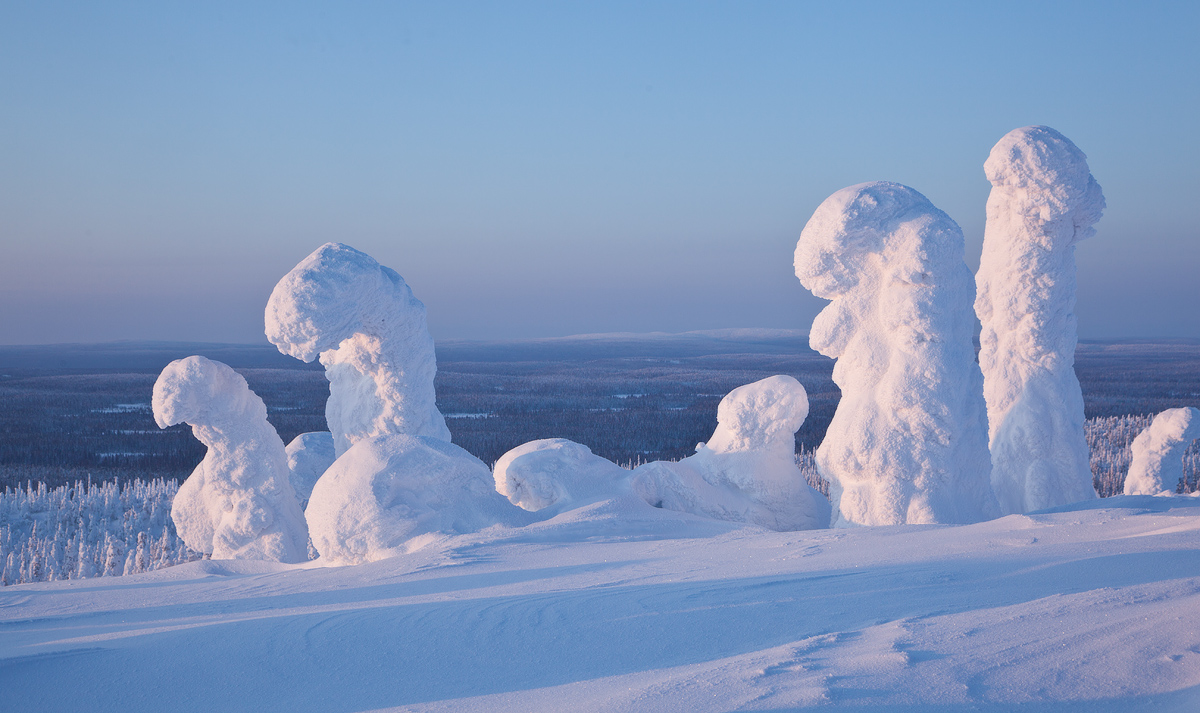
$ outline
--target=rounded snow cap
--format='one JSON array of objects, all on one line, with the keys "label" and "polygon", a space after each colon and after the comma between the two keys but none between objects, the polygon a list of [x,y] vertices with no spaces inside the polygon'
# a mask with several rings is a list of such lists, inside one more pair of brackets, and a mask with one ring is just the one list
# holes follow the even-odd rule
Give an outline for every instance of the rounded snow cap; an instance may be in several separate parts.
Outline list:
[{"label": "rounded snow cap", "polygon": [[984,165],[985,175],[995,188],[1011,191],[1036,201],[1042,221],[1050,221],[1074,213],[1074,223],[1082,229],[1075,239],[1080,240],[1095,234],[1090,225],[1098,222],[1106,205],[1100,186],[1091,175],[1086,156],[1072,141],[1054,129],[1046,126],[1028,126],[1009,131],[993,148]]},{"label": "rounded snow cap", "polygon": [[357,333],[380,334],[389,332],[389,322],[406,319],[407,313],[418,310],[423,319],[424,307],[398,273],[378,263],[374,258],[345,244],[331,242],[323,245],[303,260],[276,284],[267,304],[265,314],[266,336],[281,352],[308,362],[313,361],[321,352],[338,347],[341,342]]},{"label": "rounded snow cap", "polygon": [[242,410],[247,403],[245,396],[252,394],[244,378],[227,365],[197,355],[174,361],[167,365],[160,374],[153,388],[152,405],[154,417],[160,429],[183,423],[207,423],[214,415]]},{"label": "rounded snow cap", "polygon": [[718,407],[718,426],[707,445],[710,450],[720,453],[764,448],[777,441],[784,440],[789,450],[793,447],[793,437],[808,415],[809,407],[806,391],[800,382],[788,375],[776,375],[734,389],[722,399]]},{"label": "rounded snow cap", "polygon": [[[961,244],[961,233],[956,223],[918,191],[898,183],[880,181],[860,184],[842,189],[829,196],[816,210],[801,233],[795,252],[795,272],[801,283],[815,295],[824,299],[834,299],[855,288],[864,277],[879,272],[868,268],[868,256],[886,251],[895,253],[897,257],[912,256],[913,260],[895,263],[900,276],[914,283],[925,282],[928,277],[922,263],[929,261],[930,236],[933,231]],[[900,230],[901,225],[913,223],[910,230]]]}]

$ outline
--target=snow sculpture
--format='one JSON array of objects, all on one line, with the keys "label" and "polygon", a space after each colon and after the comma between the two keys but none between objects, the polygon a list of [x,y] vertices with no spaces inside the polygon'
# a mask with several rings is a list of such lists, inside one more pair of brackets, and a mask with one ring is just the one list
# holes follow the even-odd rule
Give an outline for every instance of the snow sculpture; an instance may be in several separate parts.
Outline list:
[{"label": "snow sculpture", "polygon": [[160,428],[189,422],[196,438],[209,447],[205,457],[178,490],[170,512],[179,535],[192,550],[211,554],[215,559],[259,559],[293,563],[307,560],[307,527],[288,478],[287,458],[282,441],[268,422],[264,402],[250,390],[244,378],[226,365],[198,355],[171,362],[161,373],[153,388],[153,413]]},{"label": "snow sculpture", "polygon": [[398,434],[360,440],[334,462],[315,484],[305,513],[314,545],[324,562],[335,564],[356,564],[408,553],[429,542],[435,534],[466,534],[495,524],[524,525],[536,519],[510,503],[494,489],[491,472],[485,464],[461,448],[439,438]]},{"label": "snow sculpture", "polygon": [[1124,484],[1124,495],[1174,495],[1176,485],[1183,476],[1183,454],[1193,441],[1200,437],[1200,410],[1188,407],[1165,410],[1156,416],[1148,427],[1137,436],[1131,447],[1132,460]]},{"label": "snow sculpture", "polygon": [[326,243],[302,261],[274,287],[265,312],[266,336],[282,352],[308,362],[319,357],[331,386],[325,412],[338,456],[362,439],[387,434],[410,434],[450,441],[450,433],[435,404],[434,381],[436,370],[434,343],[427,330],[425,309],[399,274],[362,252],[340,243]]},{"label": "snow sculpture", "polygon": [[507,452],[496,462],[493,475],[497,492],[507,497],[511,503],[529,511],[539,511],[553,506],[560,510],[628,492],[629,471],[601,457],[595,455],[585,446],[566,439],[556,438],[538,440],[523,444]]},{"label": "snow sculpture", "polygon": [[708,444],[698,444],[695,454],[675,463],[656,461],[635,469],[632,489],[647,502],[658,507],[697,514],[716,519],[753,523],[779,532],[829,527],[830,505],[821,494],[809,486],[794,460],[794,435],[808,415],[808,400],[803,386],[791,376],[777,375],[734,389],[718,405],[718,426]]},{"label": "snow sculpture", "polygon": [[814,320],[809,341],[814,350],[837,360],[832,376],[843,395],[815,459],[819,472],[829,481],[834,526],[977,522],[999,514],[989,483],[989,461],[980,371],[973,358],[972,278],[963,258],[964,238],[957,224],[914,189],[887,181],[850,186],[833,194],[819,206],[803,230],[795,251],[795,271],[802,284],[817,296],[832,301]]},{"label": "snow sculpture", "polygon": [[290,474],[289,479],[302,508],[306,506],[315,483],[336,459],[332,434],[328,432],[310,432],[299,435],[286,446],[287,463]]},{"label": "snow sculpture", "polygon": [[1013,130],[998,142],[983,166],[993,187],[987,203],[987,218],[975,308],[982,325],[979,360],[984,374],[984,390],[988,412],[993,485],[1004,513],[1022,513],[1095,498],[1084,427],[1084,404],[1073,364],[1077,340],[1075,243],[1091,236],[1106,204],[1100,187],[1090,174],[1085,155],[1070,140],[1048,127],[1034,126]]}]

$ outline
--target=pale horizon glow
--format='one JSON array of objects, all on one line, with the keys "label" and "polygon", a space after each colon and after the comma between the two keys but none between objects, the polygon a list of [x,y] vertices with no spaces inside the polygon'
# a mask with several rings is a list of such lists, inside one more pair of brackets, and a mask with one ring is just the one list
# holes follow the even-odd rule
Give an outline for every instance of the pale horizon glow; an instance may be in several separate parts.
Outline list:
[{"label": "pale horizon glow", "polygon": [[981,167],[993,144],[1014,127],[1046,123],[1081,147],[1109,202],[1096,236],[1078,246],[1080,337],[1200,337],[1200,296],[1193,286],[1200,259],[1195,200],[1200,190],[1198,7],[1190,3],[1029,3],[994,5],[947,3],[854,5],[658,3],[358,4],[353,6],[105,4],[101,6],[5,4],[0,18],[0,344],[156,340],[263,343],[263,308],[275,282],[324,241],[346,242],[400,272],[426,307],[435,339],[491,339],[746,327],[806,330],[824,303],[806,292],[792,272],[792,250],[813,209],[838,188],[875,179],[900,182],[919,190],[963,227],[971,270],[978,266],[988,185]]}]

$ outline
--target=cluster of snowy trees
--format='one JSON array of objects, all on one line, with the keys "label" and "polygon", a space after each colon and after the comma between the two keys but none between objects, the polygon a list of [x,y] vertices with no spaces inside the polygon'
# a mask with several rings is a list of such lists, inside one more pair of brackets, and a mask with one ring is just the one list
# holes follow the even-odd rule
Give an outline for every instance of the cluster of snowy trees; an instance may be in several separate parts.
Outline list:
[{"label": "cluster of snowy trees", "polygon": [[178,481],[157,479],[146,481],[138,479],[122,484],[112,481],[101,484],[85,483],[49,488],[43,483],[18,489],[6,488],[0,495],[0,585],[99,576],[117,576],[156,569],[199,559],[201,555],[187,547],[177,535],[170,517],[171,505],[178,489]]},{"label": "cluster of snowy trees", "polygon": [[[913,188],[882,181],[840,189],[820,205],[799,236],[794,265],[802,285],[831,302],[812,323],[810,346],[837,361],[832,375],[843,395],[824,439],[813,458],[817,472],[828,485],[828,500],[812,486],[794,456],[794,435],[808,416],[807,391],[791,376],[771,376],[732,390],[718,405],[716,430],[690,457],[624,469],[572,441],[545,438],[513,448],[491,468],[454,443],[434,399],[435,356],[424,307],[398,273],[348,245],[327,242],[277,283],[265,309],[266,336],[280,351],[307,362],[320,360],[329,382],[328,432],[303,434],[286,447],[266,418],[264,403],[231,368],[196,355],[170,363],[156,382],[151,406],[160,428],[187,422],[209,452],[173,500],[171,518],[189,548],[214,557],[302,562],[309,539],[324,562],[349,565],[407,553],[438,538],[493,526],[522,527],[601,501],[614,501],[620,511],[659,508],[784,531],[843,526],[973,522],[1095,498],[1080,386],[1074,374],[1075,243],[1091,235],[1105,202],[1081,151],[1055,130],[1036,126],[1011,131],[995,146],[983,168],[992,185],[980,272],[974,280],[963,259],[964,237],[958,225]],[[1162,413],[1132,444],[1126,494],[1166,494],[1182,474],[1182,452],[1200,432],[1195,408]],[[978,363],[972,337],[976,314],[983,326]]]}]

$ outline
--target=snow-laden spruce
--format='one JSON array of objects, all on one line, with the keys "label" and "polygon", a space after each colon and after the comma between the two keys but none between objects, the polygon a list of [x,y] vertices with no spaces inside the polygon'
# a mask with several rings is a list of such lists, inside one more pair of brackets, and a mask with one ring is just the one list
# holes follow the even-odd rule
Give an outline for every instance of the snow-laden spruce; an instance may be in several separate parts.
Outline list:
[{"label": "snow-laden spruce", "polygon": [[972,278],[963,258],[964,238],[958,225],[917,191],[896,183],[876,182],[844,188],[820,204],[801,234],[795,253],[795,271],[802,284],[817,296],[832,301],[814,320],[809,341],[813,349],[836,360],[832,378],[842,391],[841,400],[816,457],[819,473],[829,481],[834,526],[980,522],[999,514],[990,486],[985,415],[980,372],[973,353]]},{"label": "snow-laden spruce", "polygon": [[154,384],[152,404],[155,420],[161,429],[185,422],[191,425],[194,436],[208,447],[205,457],[179,489],[173,502],[171,516],[179,535],[192,550],[210,554],[217,559],[258,559],[293,563],[307,560],[307,526],[291,486],[284,444],[267,420],[265,403],[250,390],[244,378],[228,366],[198,355],[170,362]]},{"label": "snow-laden spruce", "polygon": [[1062,134],[1043,125],[1015,129],[1003,137],[992,150],[983,168],[991,185],[975,309],[982,326],[979,361],[983,371],[992,461],[992,482],[1004,513],[1022,513],[1095,498],[1084,430],[1084,403],[1073,365],[1077,341],[1075,245],[1092,234],[1106,204],[1099,185],[1091,175],[1084,153]]},{"label": "snow-laden spruce", "polygon": [[492,473],[484,463],[460,447],[438,438],[397,434],[362,439],[340,456],[315,484],[305,514],[314,546],[326,564],[345,565],[373,561],[411,552],[430,542],[436,535],[468,534],[496,524],[520,526],[535,520],[495,491]]},{"label": "snow-laden spruce", "polygon": [[1151,423],[1133,442],[1131,447],[1132,459],[1124,485],[1124,495],[1174,495],[1176,486],[1183,476],[1183,454],[1193,442],[1200,437],[1200,412],[1194,407],[1168,409],[1158,414]]},{"label": "snow-laden spruce", "polygon": [[676,462],[657,461],[636,468],[632,483],[634,491],[651,505],[722,520],[753,523],[776,531],[808,530],[829,527],[830,507],[827,499],[809,485],[796,464],[794,435],[808,415],[808,400],[803,386],[791,376],[777,375],[733,389],[718,405],[718,426],[709,442],[698,444],[695,454]]},{"label": "snow-laden spruce", "polygon": [[496,462],[493,473],[496,490],[513,504],[531,512],[553,507],[559,511],[615,496],[629,491],[629,471],[602,457],[595,455],[587,446],[562,438],[536,440],[517,447],[507,452]]},{"label": "snow-laden spruce", "polygon": [[407,434],[450,441],[450,433],[435,403],[434,380],[436,365],[433,341],[427,329],[425,308],[399,274],[352,247],[338,243],[326,243],[298,264],[274,288],[265,311],[266,336],[280,351],[309,363],[319,357],[331,386],[325,414],[339,456],[361,439],[388,434]]},{"label": "snow-laden spruce", "polygon": [[302,509],[306,506],[315,483],[334,461],[336,457],[332,434],[328,431],[301,433],[286,446],[287,463],[290,475],[289,479]]}]

